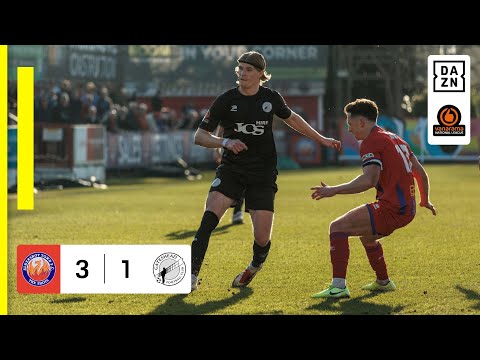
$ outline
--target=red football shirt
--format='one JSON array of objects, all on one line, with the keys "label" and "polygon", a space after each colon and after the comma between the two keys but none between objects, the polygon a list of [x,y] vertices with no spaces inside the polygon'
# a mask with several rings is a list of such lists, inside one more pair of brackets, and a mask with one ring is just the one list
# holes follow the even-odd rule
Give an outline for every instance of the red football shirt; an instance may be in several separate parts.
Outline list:
[{"label": "red football shirt", "polygon": [[376,198],[383,205],[396,212],[401,215],[406,214],[415,214],[416,209],[415,194],[415,186],[410,157],[413,154],[408,144],[396,134],[387,131],[381,127],[375,126],[367,137],[360,145],[360,154],[362,158],[362,166],[379,166],[381,169],[379,180],[376,186],[377,193]]}]

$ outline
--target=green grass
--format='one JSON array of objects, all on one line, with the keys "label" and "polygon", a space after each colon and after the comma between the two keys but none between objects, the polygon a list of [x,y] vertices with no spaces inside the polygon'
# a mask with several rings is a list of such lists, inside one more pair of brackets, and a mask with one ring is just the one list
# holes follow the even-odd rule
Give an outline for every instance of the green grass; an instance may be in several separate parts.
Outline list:
[{"label": "green grass", "polygon": [[88,188],[41,192],[35,198],[35,211],[16,211],[16,199],[9,200],[9,314],[312,314],[480,314],[480,249],[478,215],[480,193],[478,164],[462,165],[425,165],[431,180],[431,200],[438,210],[436,218],[425,208],[419,208],[413,222],[383,240],[385,255],[391,278],[395,280],[398,289],[394,292],[374,295],[359,288],[375,278],[358,237],[350,239],[351,254],[347,278],[352,298],[333,301],[309,298],[311,294],[324,288],[331,276],[328,233],[329,223],[353,207],[374,200],[374,191],[353,195],[342,195],[319,201],[311,201],[309,188],[322,180],[330,184],[346,182],[361,172],[360,167],[336,168],[281,172],[278,178],[279,191],[277,195],[272,247],[264,268],[247,289],[229,289],[232,279],[250,262],[253,237],[249,215],[245,225],[230,226],[231,210],[227,213],[212,236],[200,277],[201,285],[197,291],[188,295],[25,295],[16,292],[16,246],[24,244],[190,244],[202,216],[204,201],[214,172],[205,173],[203,181],[191,182],[181,179],[136,179],[129,186],[118,180],[106,190]]}]

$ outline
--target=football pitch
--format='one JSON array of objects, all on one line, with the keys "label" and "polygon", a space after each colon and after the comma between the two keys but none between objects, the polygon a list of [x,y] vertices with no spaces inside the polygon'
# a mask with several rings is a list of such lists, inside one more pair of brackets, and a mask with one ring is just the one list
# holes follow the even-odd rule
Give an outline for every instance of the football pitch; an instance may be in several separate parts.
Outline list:
[{"label": "football pitch", "polygon": [[190,244],[201,220],[204,203],[214,172],[206,172],[202,181],[188,181],[183,179],[150,178],[107,181],[109,189],[80,188],[41,192],[35,196],[35,211],[16,211],[16,198],[9,199],[8,243],[9,257],[8,314],[219,314],[291,314],[295,315],[372,314],[407,314],[411,315],[480,314],[480,228],[477,222],[480,206],[480,172],[477,164],[426,164],[425,168],[430,176],[431,200],[438,212],[435,218],[428,209],[417,207],[417,215],[412,223],[382,240],[390,277],[397,284],[397,291],[378,294],[360,290],[361,286],[375,279],[359,239],[350,237],[350,257],[347,282],[352,298],[339,300],[312,299],[310,295],[323,289],[331,278],[328,230],[330,222],[352,208],[374,200],[376,192],[372,189],[362,194],[336,196],[318,201],[311,200],[309,188],[323,181],[332,185],[349,181],[361,172],[360,166],[287,171],[280,171],[271,251],[263,269],[246,289],[230,289],[231,281],[251,261],[253,240],[250,217],[246,214],[244,225],[231,225],[232,210],[228,211],[212,235],[200,276],[201,284],[196,292],[186,295],[93,294],[89,295],[18,294],[16,286],[16,247],[21,244],[60,244],[67,245],[106,244]]}]

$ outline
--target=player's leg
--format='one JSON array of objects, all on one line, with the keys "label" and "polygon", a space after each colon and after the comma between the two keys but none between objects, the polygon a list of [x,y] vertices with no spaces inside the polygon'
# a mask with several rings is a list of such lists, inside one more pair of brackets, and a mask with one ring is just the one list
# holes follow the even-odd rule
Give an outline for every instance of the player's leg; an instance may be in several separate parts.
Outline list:
[{"label": "player's leg", "polygon": [[367,207],[363,205],[351,210],[338,218],[331,223],[329,232],[330,240],[330,253],[333,271],[333,280],[332,285],[339,288],[345,288],[346,284],[346,276],[349,257],[350,252],[348,238],[349,236],[368,235],[372,235],[372,229],[370,217]]},{"label": "player's leg", "polygon": [[345,233],[349,236],[358,236],[373,235],[374,227],[373,229],[372,221],[370,216],[369,211],[366,205],[362,205],[349,211],[343,215],[334,220],[330,225],[330,233],[340,232]]},{"label": "player's leg", "polygon": [[232,284],[233,287],[243,287],[249,284],[261,269],[269,253],[271,243],[271,239],[274,215],[274,203],[275,195],[278,190],[276,183],[276,171],[272,174],[267,174],[263,177],[259,176],[254,178],[253,182],[247,185],[245,196],[245,207],[251,215],[254,236],[253,249],[253,259],[244,271],[236,276]]},{"label": "player's leg", "polygon": [[245,197],[245,193],[244,191],[240,199],[237,201],[235,206],[234,209],[232,217],[232,224],[242,224],[244,223],[242,207],[243,207]]},{"label": "player's leg", "polygon": [[228,208],[232,205],[234,201],[240,197],[243,190],[243,186],[238,177],[228,171],[222,170],[218,170],[209,192],[205,205],[205,209],[200,226],[196,234],[192,243],[192,290],[196,289],[197,280],[208,246],[211,234]]},{"label": "player's leg", "polygon": [[330,255],[332,266],[332,281],[330,286],[326,289],[311,296],[317,298],[331,297],[335,298],[350,297],[350,293],[346,285],[346,276],[350,251],[348,240],[348,236],[372,235],[372,227],[369,212],[366,206],[362,205],[350,211],[333,221],[330,225],[329,233],[330,241]]},{"label": "player's leg", "polygon": [[253,258],[245,270],[236,276],[232,284],[232,287],[242,287],[247,286],[261,269],[269,253],[270,248],[274,214],[272,211],[264,210],[250,210],[249,211],[252,221],[252,225],[254,234],[253,251]]},{"label": "player's leg", "polygon": [[390,210],[380,203],[371,203],[366,206],[372,222],[372,231],[374,235],[360,237],[362,243],[365,248],[370,264],[376,275],[376,280],[362,287],[362,289],[369,290],[391,291],[396,289],[394,282],[389,279],[388,273],[382,246],[379,239],[389,235],[397,229],[406,225],[413,220],[415,214],[406,214],[400,215]]},{"label": "player's leg", "polygon": [[252,266],[257,267],[261,267],[265,261],[268,255],[270,247],[272,230],[273,226],[274,214],[272,211],[264,210],[249,210],[252,221],[253,230],[254,234],[253,255]]},{"label": "player's leg", "polygon": [[383,291],[391,291],[396,289],[394,282],[389,279],[387,268],[383,252],[383,249],[379,239],[383,237],[383,235],[372,235],[370,236],[361,236],[360,239],[365,249],[370,264],[372,268],[376,274],[376,280],[362,287],[362,289],[374,291],[378,290]]},{"label": "player's leg", "polygon": [[192,252],[192,289],[196,286],[196,282],[208,247],[211,234],[217,226],[220,220],[226,211],[230,206],[234,200],[218,192],[209,192],[206,202],[205,211],[202,218],[200,226],[197,231],[191,246]]}]

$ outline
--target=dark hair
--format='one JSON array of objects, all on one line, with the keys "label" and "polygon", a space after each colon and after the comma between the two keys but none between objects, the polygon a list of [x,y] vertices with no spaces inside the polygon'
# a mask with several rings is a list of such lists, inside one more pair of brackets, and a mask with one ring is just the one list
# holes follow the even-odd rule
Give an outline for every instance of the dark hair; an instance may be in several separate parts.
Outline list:
[{"label": "dark hair", "polygon": [[372,122],[376,122],[378,117],[378,111],[379,113],[378,107],[374,101],[367,99],[356,99],[355,101],[350,103],[346,105],[344,109],[344,113],[346,114],[350,113],[351,117],[360,115],[365,117]]},{"label": "dark hair", "polygon": [[260,71],[265,70],[266,68],[266,62],[264,57],[262,54],[255,51],[250,51],[242,54],[237,60],[239,63],[242,62],[252,65]]}]

